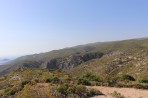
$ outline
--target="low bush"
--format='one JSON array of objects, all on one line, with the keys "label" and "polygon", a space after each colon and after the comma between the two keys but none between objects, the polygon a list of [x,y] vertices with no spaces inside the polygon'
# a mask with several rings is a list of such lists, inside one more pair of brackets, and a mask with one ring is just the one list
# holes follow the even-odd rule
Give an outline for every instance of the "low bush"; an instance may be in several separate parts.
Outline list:
[{"label": "low bush", "polygon": [[88,89],[88,94],[86,95],[90,97],[98,95],[103,95],[103,93],[97,90],[93,89]]},{"label": "low bush", "polygon": [[6,90],[5,88],[4,95],[9,95],[9,96],[13,95],[18,91],[16,89],[12,88],[7,88]]},{"label": "low bush", "polygon": [[112,93],[110,94],[115,98],[124,98],[126,97],[122,95],[116,91],[115,91]]},{"label": "low bush", "polygon": [[46,82],[49,83],[49,82],[55,84],[60,82],[60,79],[57,77],[53,76],[51,77],[46,79]]},{"label": "low bush", "polygon": [[138,82],[143,83],[148,83],[148,79],[146,78],[140,78],[139,77]]},{"label": "low bush", "polygon": [[12,95],[12,89],[11,88],[7,88],[6,90],[5,88],[4,94],[7,95]]},{"label": "low bush", "polygon": [[59,98],[86,98],[91,97],[97,95],[101,95],[103,94],[99,91],[97,91],[93,89],[87,89],[85,86],[81,85],[67,84],[68,83],[65,84],[56,86],[55,89],[53,87],[52,90],[51,89],[53,95]]},{"label": "low bush", "polygon": [[39,80],[37,79],[32,79],[30,82],[31,85],[36,85],[34,84],[39,83]]},{"label": "low bush", "polygon": [[79,86],[80,84],[85,85],[89,85],[87,86],[91,85],[90,81],[87,79],[83,78],[79,78],[78,81]]},{"label": "low bush", "polygon": [[24,88],[25,85],[31,83],[31,81],[27,80],[25,80],[21,82],[22,89],[23,88]]},{"label": "low bush", "polygon": [[91,81],[99,81],[99,78],[97,76],[90,73],[87,73],[87,74],[83,76],[83,78],[88,80]]},{"label": "low bush", "polygon": [[83,76],[78,78],[78,84],[87,85],[89,86],[90,85],[94,82],[93,81],[99,82],[100,80],[98,77],[90,73],[87,73],[87,74]]},{"label": "low bush", "polygon": [[67,88],[68,90],[67,85],[58,85],[56,88],[56,90],[60,93],[64,95],[67,95]]},{"label": "low bush", "polygon": [[122,81],[128,80],[126,81],[135,81],[134,77],[133,77],[129,75],[123,75],[118,78]]}]

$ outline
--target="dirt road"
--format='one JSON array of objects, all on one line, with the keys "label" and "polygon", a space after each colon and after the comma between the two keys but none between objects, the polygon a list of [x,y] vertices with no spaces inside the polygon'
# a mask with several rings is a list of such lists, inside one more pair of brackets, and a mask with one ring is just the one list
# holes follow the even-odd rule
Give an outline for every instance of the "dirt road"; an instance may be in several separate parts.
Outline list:
[{"label": "dirt road", "polygon": [[87,88],[93,88],[97,90],[99,90],[104,94],[106,95],[102,96],[97,96],[92,98],[114,98],[111,96],[111,92],[112,94],[115,90],[116,91],[122,95],[126,96],[124,97],[127,98],[148,98],[148,90],[137,89],[131,88],[121,88],[107,87],[93,86]]}]

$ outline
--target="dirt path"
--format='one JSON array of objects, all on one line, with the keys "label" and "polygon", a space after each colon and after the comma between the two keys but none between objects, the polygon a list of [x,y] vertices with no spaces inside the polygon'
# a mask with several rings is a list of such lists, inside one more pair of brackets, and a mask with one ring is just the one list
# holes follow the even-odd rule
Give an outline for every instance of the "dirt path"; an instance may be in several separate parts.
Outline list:
[{"label": "dirt path", "polygon": [[127,98],[148,98],[148,90],[137,89],[131,88],[121,88],[107,87],[93,86],[87,88],[93,88],[97,90],[99,90],[104,94],[106,95],[104,96],[97,96],[92,98],[114,98],[111,96],[111,92],[112,94],[115,90],[116,91],[122,95],[123,95]]}]

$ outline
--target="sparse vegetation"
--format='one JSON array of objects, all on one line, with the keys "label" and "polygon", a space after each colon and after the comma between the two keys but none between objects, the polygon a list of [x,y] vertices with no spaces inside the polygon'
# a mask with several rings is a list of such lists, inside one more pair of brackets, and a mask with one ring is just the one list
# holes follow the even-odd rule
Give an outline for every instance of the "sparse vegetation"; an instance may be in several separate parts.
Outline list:
[{"label": "sparse vegetation", "polygon": [[119,78],[123,81],[126,81],[124,80],[131,81],[135,81],[134,77],[133,77],[129,75],[123,75]]},{"label": "sparse vegetation", "polygon": [[[25,98],[29,96],[35,96],[40,97],[44,95],[51,98],[55,98],[59,96],[58,98],[73,98],[80,97],[80,98],[102,94],[100,92],[92,89],[88,89],[84,86],[109,86],[134,88],[143,89],[148,89],[148,73],[147,69],[148,69],[147,63],[148,55],[148,39],[141,39],[139,40],[130,40],[114,42],[98,43],[81,46],[70,48],[63,49],[41,54],[22,57],[17,59],[10,64],[6,65],[0,69],[0,74],[7,74],[0,77],[0,97],[4,97]],[[119,98],[125,97],[116,92],[114,92],[113,95],[120,96]],[[11,71],[14,70],[16,71]]]},{"label": "sparse vegetation", "polygon": [[[1,92],[0,97],[8,97],[23,98],[34,97],[38,97],[42,98],[44,96],[52,98],[74,98],[80,97],[81,98],[86,98],[89,96],[100,95],[101,93],[100,91],[96,91],[91,89],[88,89],[84,86],[86,85],[78,85],[75,79],[64,73],[59,71],[59,70],[50,71],[50,70],[37,69],[29,68],[22,69],[24,70],[19,69],[7,75],[6,76],[7,81],[4,85],[3,83],[2,89],[0,87],[0,90],[5,90],[3,91],[5,92]],[[89,80],[96,80],[96,77],[93,75],[88,74],[83,77],[87,78]],[[20,78],[20,80],[12,80],[11,79],[14,74],[19,74]],[[1,79],[0,83],[1,83],[5,80]],[[31,80],[27,80],[31,77],[33,78]],[[10,85],[9,81],[11,80],[11,85]],[[29,72],[29,77],[28,75]]]},{"label": "sparse vegetation", "polygon": [[50,83],[54,83],[55,84],[60,82],[60,79],[58,77],[52,76],[50,78],[46,79],[46,82]]},{"label": "sparse vegetation", "polygon": [[98,76],[97,78],[97,76],[90,73],[88,73],[83,76],[78,78],[78,84],[87,85],[92,85],[92,82],[99,82],[100,80]]},{"label": "sparse vegetation", "polygon": [[126,97],[122,95],[116,91],[115,91],[112,93],[110,94],[115,98],[124,98]]},{"label": "sparse vegetation", "polygon": [[99,91],[97,91],[93,89],[88,89],[84,86],[80,85],[64,84],[60,85],[59,85],[55,87],[57,89],[52,89],[52,93],[59,98],[78,98],[76,97],[80,98],[78,97],[83,98],[91,97],[97,95],[101,95],[103,94]]},{"label": "sparse vegetation", "polygon": [[139,80],[138,81],[141,83],[148,83],[148,78],[145,78],[141,77],[137,79]]}]

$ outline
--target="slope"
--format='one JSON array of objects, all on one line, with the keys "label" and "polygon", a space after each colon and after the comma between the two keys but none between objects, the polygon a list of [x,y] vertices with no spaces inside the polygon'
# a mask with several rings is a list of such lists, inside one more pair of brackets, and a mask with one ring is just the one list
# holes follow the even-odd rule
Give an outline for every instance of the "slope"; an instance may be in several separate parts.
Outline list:
[{"label": "slope", "polygon": [[[0,74],[4,74],[21,67],[41,68],[54,69],[59,69],[64,71],[68,71],[81,64],[89,61],[94,59],[98,59],[97,61],[101,59],[109,59],[108,56],[113,55],[119,55],[115,58],[119,58],[126,54],[129,56],[131,56],[127,53],[134,53],[139,52],[139,56],[141,55],[143,56],[138,58],[144,59],[142,58],[145,54],[147,58],[148,43],[148,39],[146,38],[143,38],[139,39],[134,39],[121,41],[105,42],[99,43],[101,42],[84,45],[82,45],[70,48],[67,48],[59,50],[55,50],[50,52],[38,54],[30,55],[21,57],[8,64],[3,66],[0,70]],[[130,55],[134,58],[134,55],[136,55],[136,54],[132,54]],[[93,66],[96,64],[90,64]],[[122,56],[119,56],[120,54]],[[146,57],[145,59],[147,59]],[[102,66],[101,64],[100,66]]]}]

